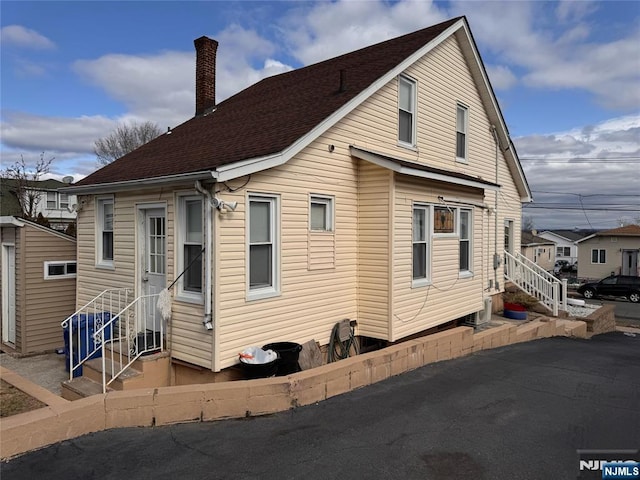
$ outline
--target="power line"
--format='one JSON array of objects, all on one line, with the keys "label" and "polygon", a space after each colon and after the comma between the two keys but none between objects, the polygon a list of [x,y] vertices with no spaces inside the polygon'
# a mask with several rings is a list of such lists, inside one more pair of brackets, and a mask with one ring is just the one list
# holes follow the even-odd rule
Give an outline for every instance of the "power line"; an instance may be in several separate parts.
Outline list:
[{"label": "power line", "polygon": [[574,206],[557,206],[555,207],[542,205],[530,204],[525,204],[522,208],[533,209],[562,210],[575,210],[582,211],[586,210],[593,211],[600,211],[623,212],[640,212],[640,208],[613,208],[591,207],[582,207],[578,205]]},{"label": "power line", "polygon": [[533,193],[553,194],[564,195],[570,195],[586,197],[604,196],[617,197],[640,197],[640,194],[609,194],[605,193],[589,194],[584,194],[568,192],[540,191],[542,190],[532,190]]},{"label": "power line", "polygon": [[580,160],[597,161],[601,161],[605,162],[611,160],[640,160],[640,157],[636,156],[614,156],[610,157],[555,157],[551,158],[537,157],[519,157],[520,160],[530,161],[539,160],[546,160],[569,161]]}]

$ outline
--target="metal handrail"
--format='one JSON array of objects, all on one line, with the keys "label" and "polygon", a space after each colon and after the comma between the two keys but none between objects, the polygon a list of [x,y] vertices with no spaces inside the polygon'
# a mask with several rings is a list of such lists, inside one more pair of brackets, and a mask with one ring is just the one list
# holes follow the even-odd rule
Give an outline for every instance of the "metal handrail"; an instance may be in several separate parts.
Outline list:
[{"label": "metal handrail", "polygon": [[[158,294],[140,296],[130,303],[109,321],[118,327],[118,336],[113,335],[113,330],[108,332],[108,325],[104,325],[94,333],[94,340],[101,345],[102,361],[102,381],[103,393],[106,393],[106,388],[134,363],[143,354],[154,351],[164,351],[164,339],[165,323],[157,309]],[[150,342],[149,331],[153,337]]]},{"label": "metal handrail", "polygon": [[[61,322],[61,326],[66,329],[65,336],[68,346],[69,377],[72,381],[75,372],[89,359],[95,356],[102,345],[90,342],[91,335],[96,329],[104,331],[105,325],[114,325],[112,315],[121,311],[124,305],[128,303],[134,289],[123,287],[125,288],[108,289],[103,291],[78,310]],[[74,345],[74,339],[77,335],[76,345]]]}]

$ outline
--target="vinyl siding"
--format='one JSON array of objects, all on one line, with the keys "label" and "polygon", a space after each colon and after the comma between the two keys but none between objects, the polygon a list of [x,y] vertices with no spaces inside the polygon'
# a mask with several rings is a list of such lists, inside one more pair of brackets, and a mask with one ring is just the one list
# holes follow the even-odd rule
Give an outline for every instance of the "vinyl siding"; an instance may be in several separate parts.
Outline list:
[{"label": "vinyl siding", "polygon": [[359,161],[358,222],[358,331],[360,335],[383,339],[389,338],[390,298],[390,230],[391,218],[389,208],[393,182],[393,176],[390,171],[363,161]]},{"label": "vinyl siding", "polygon": [[[484,214],[483,209],[464,206],[471,209],[473,218],[471,270],[474,276],[467,278],[459,278],[459,236],[428,235],[430,243],[430,253],[427,267],[430,272],[430,285],[412,287],[412,212],[414,203],[442,205],[437,197],[441,195],[462,197],[471,202],[482,203],[482,192],[474,189],[458,189],[436,182],[422,182],[399,176],[396,179],[394,248],[393,257],[393,287],[392,292],[394,301],[391,340],[396,340],[482,309],[483,305],[483,235],[486,228],[483,224]],[[449,204],[452,208],[457,205]]]},{"label": "vinyl siding", "polygon": [[55,234],[26,224],[22,229],[28,255],[22,264],[24,275],[24,288],[26,301],[24,307],[25,320],[26,324],[23,330],[25,336],[22,345],[22,353],[29,353],[50,350],[63,346],[64,342],[60,323],[74,312],[76,282],[76,278],[58,278],[44,279],[44,262],[51,261],[76,261],[76,242],[72,239],[62,238]]},{"label": "vinyl siding", "polygon": [[[620,236],[615,237],[605,236],[597,236],[578,244],[578,277],[581,279],[589,279],[594,280],[604,278],[612,274],[621,274],[622,262],[622,250],[640,250],[640,237]],[[604,249],[606,252],[606,264],[596,264],[592,263],[592,249]]]},{"label": "vinyl siding", "polygon": [[[219,346],[219,360],[216,368],[224,368],[237,363],[238,353],[248,346],[284,341],[303,343],[312,339],[327,344],[333,324],[344,318],[356,319],[357,215],[357,166],[345,147],[328,154],[327,145],[334,141],[330,134],[315,141],[286,165],[253,175],[245,189],[234,193],[221,192],[220,197],[227,201],[238,201],[237,210],[216,217],[216,246],[218,278],[216,312]],[[274,297],[257,300],[247,300],[245,218],[249,194],[278,194],[280,222],[276,225],[280,240],[279,245],[280,293]],[[309,233],[309,197],[310,193],[335,197],[335,224],[333,233]],[[237,183],[242,184],[245,179],[239,179]]]},{"label": "vinyl siding", "polygon": [[[96,266],[96,234],[95,215],[96,199],[92,196],[80,197],[86,202],[78,215],[78,288],[77,308],[81,307],[106,289],[125,288],[134,288],[136,298],[141,294],[137,276],[141,270],[137,265],[136,213],[139,205],[150,204],[166,204],[167,285],[181,272],[174,272],[174,256],[175,234],[174,229],[176,192],[189,191],[193,184],[180,187],[176,190],[160,189],[148,189],[129,192],[119,192],[114,195],[114,264],[112,269],[103,268]],[[172,304],[172,314],[171,325],[167,332],[167,339],[171,346],[172,354],[175,358],[209,368],[212,364],[212,336],[210,331],[206,331],[202,324],[204,310],[201,304],[186,303],[174,298]]]}]

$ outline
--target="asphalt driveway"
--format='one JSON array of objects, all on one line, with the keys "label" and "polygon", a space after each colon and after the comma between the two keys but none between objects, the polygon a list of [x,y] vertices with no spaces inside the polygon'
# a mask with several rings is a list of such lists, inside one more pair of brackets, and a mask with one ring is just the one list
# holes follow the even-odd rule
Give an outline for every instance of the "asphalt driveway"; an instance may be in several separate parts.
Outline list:
[{"label": "asphalt driveway", "polygon": [[124,429],[102,432],[67,441],[17,458],[0,466],[2,479],[196,479],[261,479],[292,478],[315,479],[399,479],[569,479],[578,477],[578,449],[635,449],[640,447],[640,335],[628,336],[618,332],[583,340],[552,338],[480,352],[466,357],[430,365],[398,377],[313,405],[265,417],[154,428]]}]

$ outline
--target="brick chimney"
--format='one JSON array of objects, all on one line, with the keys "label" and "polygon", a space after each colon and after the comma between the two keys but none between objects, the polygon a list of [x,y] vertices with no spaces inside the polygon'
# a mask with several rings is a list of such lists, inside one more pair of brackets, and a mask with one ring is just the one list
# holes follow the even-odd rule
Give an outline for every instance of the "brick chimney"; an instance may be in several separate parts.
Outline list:
[{"label": "brick chimney", "polygon": [[201,115],[210,111],[215,107],[216,55],[218,42],[205,36],[202,36],[194,41],[196,52],[196,115]]}]

